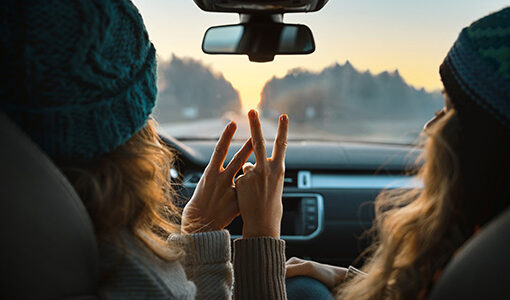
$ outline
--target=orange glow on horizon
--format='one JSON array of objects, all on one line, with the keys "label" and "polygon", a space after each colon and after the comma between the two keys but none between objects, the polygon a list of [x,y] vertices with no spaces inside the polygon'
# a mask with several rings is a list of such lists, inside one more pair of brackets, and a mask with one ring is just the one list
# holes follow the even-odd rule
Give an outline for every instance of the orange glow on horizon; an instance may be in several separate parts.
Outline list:
[{"label": "orange glow on horizon", "polygon": [[243,109],[243,112],[247,112],[251,109],[253,108],[257,108],[262,98],[261,92],[262,88],[261,86],[259,93],[257,90],[239,90],[238,89]]}]

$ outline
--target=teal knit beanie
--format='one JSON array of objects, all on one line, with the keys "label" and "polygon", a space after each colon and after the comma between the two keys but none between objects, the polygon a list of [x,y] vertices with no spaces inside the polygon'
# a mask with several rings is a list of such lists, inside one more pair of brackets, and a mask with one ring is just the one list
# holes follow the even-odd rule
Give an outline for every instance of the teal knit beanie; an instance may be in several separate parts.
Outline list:
[{"label": "teal knit beanie", "polygon": [[[445,89],[460,117],[470,114],[465,112],[472,111],[471,106],[486,112],[507,129],[510,130],[510,7],[487,16],[475,22],[467,28],[463,29],[440,68],[440,73]],[[472,113],[469,117],[465,116],[465,119],[472,118]]]},{"label": "teal knit beanie", "polygon": [[145,125],[154,105],[157,91],[155,49],[150,41],[142,19],[136,7],[128,0],[51,0],[39,1],[7,0],[0,3],[0,108],[55,160],[71,160],[92,158],[111,151],[124,143]]}]

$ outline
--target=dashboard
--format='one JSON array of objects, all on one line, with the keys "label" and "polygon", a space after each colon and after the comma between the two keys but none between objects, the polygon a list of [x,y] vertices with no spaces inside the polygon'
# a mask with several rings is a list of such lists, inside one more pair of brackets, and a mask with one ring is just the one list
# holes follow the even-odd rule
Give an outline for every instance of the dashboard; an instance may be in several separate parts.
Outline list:
[{"label": "dashboard", "polygon": [[[374,208],[373,203],[377,195],[384,189],[406,189],[421,188],[421,183],[413,177],[419,165],[418,160],[422,151],[412,146],[385,144],[341,142],[290,141],[287,149],[285,181],[283,199],[282,239],[286,240],[286,257],[294,256],[342,266],[352,264],[368,244],[369,240],[362,237],[364,232],[371,227],[374,216]],[[175,168],[174,174],[179,183],[182,200],[179,204],[183,205],[191,196],[214,149],[216,141],[208,140],[199,140],[179,141],[167,136],[162,136],[163,140],[178,153],[178,162]],[[228,228],[233,239],[241,237],[242,221],[239,216]],[[233,141],[226,160],[227,164],[242,145],[240,141]],[[271,153],[272,147],[268,141],[267,153]],[[248,161],[255,163],[253,154]]]}]

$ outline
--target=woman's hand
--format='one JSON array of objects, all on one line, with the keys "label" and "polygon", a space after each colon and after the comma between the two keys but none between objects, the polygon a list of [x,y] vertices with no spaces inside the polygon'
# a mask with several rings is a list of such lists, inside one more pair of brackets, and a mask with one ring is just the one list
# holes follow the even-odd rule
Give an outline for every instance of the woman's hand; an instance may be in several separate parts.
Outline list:
[{"label": "woman's hand", "polygon": [[282,197],[285,167],[285,153],[287,145],[288,119],[287,115],[282,115],[279,119],[278,133],[275,140],[272,157],[268,159],[266,155],[265,143],[257,112],[252,109],[249,113],[250,128],[252,137],[251,139],[256,159],[256,165],[248,163],[243,166],[243,172],[245,173],[236,180],[237,199],[241,215],[244,223],[243,228],[243,237],[256,237],[267,236],[276,238],[280,238],[280,229],[283,210],[282,203]]},{"label": "woman's hand", "polygon": [[321,282],[327,286],[330,290],[334,290],[343,281],[345,277],[347,272],[347,268],[338,267],[319,263],[312,261],[303,260],[295,257],[291,257],[286,263],[286,278],[297,276],[305,276],[313,278]]},{"label": "woman's hand", "polygon": [[252,143],[250,138],[237,153],[227,167],[223,169],[223,165],[227,155],[229,147],[236,129],[236,124],[233,122],[227,126],[217,144],[211,159],[202,176],[196,188],[192,197],[183,210],[181,232],[186,234],[208,231],[223,230],[239,213],[239,208],[236,199],[236,193],[234,187],[234,178],[243,165],[248,159],[252,152]]}]

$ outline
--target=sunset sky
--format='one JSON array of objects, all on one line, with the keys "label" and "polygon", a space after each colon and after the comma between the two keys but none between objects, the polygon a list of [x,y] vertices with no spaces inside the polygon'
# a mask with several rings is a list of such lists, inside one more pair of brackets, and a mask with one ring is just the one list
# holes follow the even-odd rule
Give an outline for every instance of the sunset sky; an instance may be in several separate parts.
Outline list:
[{"label": "sunset sky", "polygon": [[150,37],[155,45],[160,59],[168,60],[174,54],[180,57],[191,57],[201,61],[226,78],[239,92],[245,108],[255,107],[260,99],[260,93],[265,82],[274,76],[282,77],[292,68],[302,68],[318,71],[336,62],[342,64],[348,60],[359,70],[369,70],[374,73],[398,70],[402,77],[410,84],[418,88],[423,87],[428,90],[436,90],[441,88],[438,67],[463,27],[467,26],[473,21],[489,13],[507,6],[509,1],[497,0],[332,0],[319,12],[306,14],[287,14],[283,20],[288,23],[299,23],[308,25],[314,33],[317,48],[314,54],[302,56],[277,56],[273,63],[251,63],[246,56],[213,56],[202,53],[201,44],[203,36],[208,27],[239,22],[238,15],[207,13],[200,10],[192,0],[133,0],[143,15]]}]

